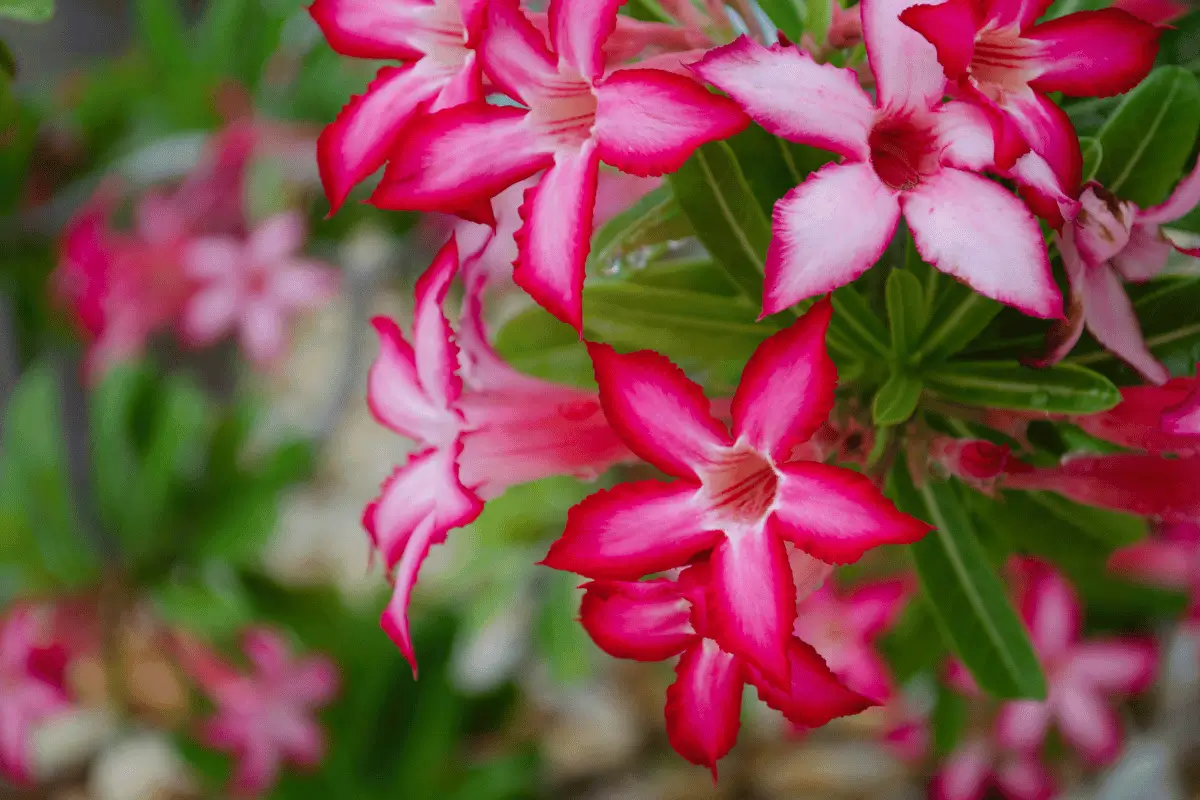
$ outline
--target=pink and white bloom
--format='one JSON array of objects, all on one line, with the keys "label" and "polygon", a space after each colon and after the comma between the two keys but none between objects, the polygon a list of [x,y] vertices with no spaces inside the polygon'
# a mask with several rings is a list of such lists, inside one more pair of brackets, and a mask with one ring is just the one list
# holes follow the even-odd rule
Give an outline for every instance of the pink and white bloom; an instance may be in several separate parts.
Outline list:
[{"label": "pink and white bloom", "polygon": [[833,405],[837,373],[824,342],[833,307],[826,298],[789,327],[765,340],[747,363],[731,405],[732,431],[712,416],[704,391],[666,358],[649,350],[620,355],[607,345],[589,344],[605,416],[632,451],[676,480],[629,482],[592,495],[570,510],[564,535],[552,545],[544,564],[592,578],[628,580],[686,565],[695,557],[711,552],[714,599],[710,611],[712,634],[724,650],[751,663],[775,681],[786,683],[789,644],[796,615],[796,597],[785,542],[830,565],[851,563],[876,546],[917,541],[930,527],[898,511],[865,475],[818,462],[788,460],[793,447],[808,440],[826,419]]},{"label": "pink and white bloom", "polygon": [[[471,101],[483,100],[482,73],[475,48],[485,21],[486,0],[393,0],[383,3],[372,0],[315,0],[309,11],[335,52],[355,58],[396,60],[403,64],[382,67],[363,95],[354,96],[318,139],[317,154],[319,168],[332,213],[340,207],[353,187],[378,170],[396,148],[400,146],[411,123],[421,115]],[[482,222],[490,221],[490,211],[485,204],[470,215]]]},{"label": "pink and white bloom", "polygon": [[1180,380],[1191,384],[1192,388],[1189,394],[1178,403],[1171,406],[1163,414],[1161,424],[1163,430],[1170,435],[1176,437],[1191,438],[1195,436],[1200,443],[1200,381],[1194,378]]},{"label": "pink and white bloom", "polygon": [[0,629],[0,775],[19,783],[31,781],[31,738],[36,727],[48,719],[67,710],[70,706],[65,689],[65,651],[43,640],[37,613],[33,608],[17,606],[9,612]]},{"label": "pink and white bloom", "polygon": [[285,212],[265,220],[243,241],[230,236],[211,236],[194,239],[185,249],[182,256],[184,272],[197,286],[183,307],[180,326],[184,341],[194,346],[207,346],[235,331],[248,357],[262,368],[278,363],[287,349],[290,317],[298,311],[318,309],[337,293],[338,274],[325,264],[303,258],[299,253],[306,235],[303,217],[297,212]]},{"label": "pink and white bloom", "polygon": [[972,738],[963,743],[943,761],[931,784],[931,800],[983,800],[992,788],[1006,800],[1050,800],[1058,794],[1053,777],[1043,762],[1033,754],[1007,751],[986,738]]},{"label": "pink and white bloom", "polygon": [[603,45],[615,26],[619,0],[552,0],[548,12],[553,53],[514,0],[492,0],[488,5],[488,23],[480,45],[484,68],[495,85],[524,107],[466,104],[427,116],[413,126],[403,149],[394,156],[371,202],[385,208],[455,212],[484,203],[510,185],[544,170],[540,181],[525,194],[514,278],[538,303],[579,330],[582,323],[582,286],[592,227],[599,162],[638,176],[661,175],[678,169],[699,145],[739,132],[748,122],[733,102],[713,94],[689,78],[660,70],[633,68],[606,72]]},{"label": "pink and white bloom", "polygon": [[654,662],[679,655],[675,682],[667,689],[666,726],[671,746],[691,763],[709,767],[716,780],[716,762],[733,747],[739,731],[744,684],[755,686],[761,699],[798,727],[818,727],[837,717],[860,713],[874,702],[845,686],[812,647],[795,637],[787,642],[788,676],[782,684],[766,677],[755,665],[724,649],[712,633],[712,582],[707,562],[685,568],[677,582],[661,579],[638,581],[599,580],[585,584],[580,621],[599,647],[614,657]]},{"label": "pink and white bloom", "polygon": [[1020,610],[1046,675],[1049,692],[1045,701],[1022,700],[1003,703],[995,724],[997,741],[1004,747],[1021,752],[1035,752],[1041,747],[1051,723],[1055,723],[1065,739],[1088,762],[1099,765],[1110,762],[1118,755],[1123,738],[1121,724],[1111,705],[1113,696],[1141,693],[1153,683],[1157,662],[1157,650],[1152,640],[1129,638],[1081,639],[1082,610],[1073,588],[1049,566],[1032,561],[1021,564],[1023,589],[1020,599]]},{"label": "pink and white bloom", "polygon": [[325,755],[326,737],[315,718],[316,711],[334,700],[340,682],[335,662],[321,655],[295,659],[288,644],[278,633],[257,627],[242,634],[242,647],[252,669],[246,674],[227,664],[200,642],[180,636],[175,642],[185,668],[216,707],[215,713],[201,723],[199,734],[205,745],[233,754],[238,763],[232,778],[233,789],[240,795],[255,797],[266,795],[274,785],[285,762],[304,768],[316,767]]},{"label": "pink and white bloom", "polygon": [[936,47],[937,56],[956,95],[984,110],[993,126],[997,166],[1009,170],[1021,155],[1031,150],[1048,162],[1067,193],[1073,195],[1079,188],[1082,163],[1077,136],[1066,114],[1045,95],[1053,91],[1079,97],[1105,97],[1129,91],[1147,75],[1157,55],[1159,29],[1121,10],[1081,11],[1035,25],[1036,20],[1050,5],[1049,0],[949,0],[943,3],[914,5],[902,11],[900,19]]},{"label": "pink and white bloom", "polygon": [[382,425],[419,444],[416,452],[383,483],[381,494],[364,512],[364,525],[394,578],[393,598],[381,618],[384,629],[416,669],[407,620],[407,605],[421,565],[432,545],[442,542],[450,529],[468,524],[478,516],[486,500],[499,496],[510,486],[563,473],[591,479],[615,463],[632,457],[606,420],[596,394],[521,375],[501,360],[488,343],[479,308],[486,273],[474,272],[468,281],[456,338],[441,307],[458,266],[457,245],[452,237],[417,283],[412,334],[408,339],[394,321],[379,316],[372,321],[380,339],[380,352],[368,374],[368,406]]},{"label": "pink and white bloom", "polygon": [[774,206],[774,237],[767,255],[763,313],[773,314],[805,298],[828,292],[857,278],[879,259],[894,233],[903,212],[921,256],[937,268],[971,285],[976,291],[1039,317],[1061,317],[1061,301],[1038,225],[1028,208],[1006,189],[976,173],[993,167],[992,133],[984,115],[965,103],[941,104],[946,82],[931,45],[897,18],[911,0],[863,0],[862,17],[867,53],[877,82],[876,103],[863,92],[854,71],[817,63],[794,46],[764,47],[745,37],[713,51],[692,69],[737,100],[753,119],[776,136],[839,153],[844,160],[821,168]]},{"label": "pink and white bloom", "polygon": [[1186,620],[1193,625],[1200,623],[1200,526],[1195,522],[1182,522],[1177,524],[1161,525],[1151,537],[1114,553],[1109,560],[1109,568],[1115,572],[1155,585],[1187,592],[1190,599]]}]

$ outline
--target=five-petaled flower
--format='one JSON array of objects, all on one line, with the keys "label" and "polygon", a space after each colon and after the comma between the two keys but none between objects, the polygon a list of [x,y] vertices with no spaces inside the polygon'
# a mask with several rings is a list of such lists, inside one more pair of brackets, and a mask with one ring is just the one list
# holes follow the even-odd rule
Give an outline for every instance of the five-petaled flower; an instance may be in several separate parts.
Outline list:
[{"label": "five-petaled flower", "polygon": [[417,670],[408,629],[407,608],[417,573],[431,546],[444,540],[449,530],[472,522],[482,510],[484,501],[502,494],[509,486],[555,475],[593,476],[631,455],[608,424],[595,394],[522,375],[504,363],[488,344],[480,313],[486,271],[469,274],[456,342],[442,306],[458,266],[457,245],[452,237],[416,285],[412,335],[407,341],[396,322],[379,316],[373,322],[380,339],[380,353],[368,374],[368,404],[378,422],[421,445],[418,450],[384,482],[380,496],[365,509],[363,523],[394,577],[393,599],[382,616],[385,630]]},{"label": "five-petaled flower", "polygon": [[266,794],[274,785],[284,761],[300,767],[315,767],[325,755],[326,738],[314,717],[316,711],[331,702],[338,691],[339,679],[336,665],[328,658],[317,656],[293,659],[288,643],[278,633],[262,628],[251,628],[242,635],[242,648],[251,666],[250,673],[242,673],[198,641],[181,633],[175,637],[176,649],[186,670],[216,706],[214,714],[201,722],[199,736],[208,746],[232,753],[238,761],[232,780],[233,789],[241,795],[256,797]]},{"label": "five-petaled flower", "polygon": [[712,637],[728,652],[751,663],[771,680],[787,683],[788,648],[796,615],[796,598],[785,541],[826,563],[849,564],[877,545],[914,542],[930,530],[926,524],[899,512],[865,475],[817,462],[788,460],[793,448],[809,439],[830,414],[837,377],[824,342],[833,307],[826,298],[789,327],[765,340],[747,363],[732,403],[732,432],[714,418],[702,390],[665,357],[647,350],[621,355],[605,344],[589,344],[605,416],[634,453],[677,480],[670,483],[654,480],[625,483],[590,496],[569,511],[565,533],[552,545],[544,564],[592,578],[628,580],[682,566],[697,556],[711,552],[713,591],[708,617]]},{"label": "five-petaled flower", "polygon": [[984,115],[966,103],[942,103],[946,81],[929,43],[897,18],[912,0],[863,0],[862,19],[867,52],[877,85],[876,103],[863,92],[853,71],[820,64],[793,46],[762,47],[746,37],[714,50],[692,69],[737,100],[753,119],[777,136],[839,153],[845,161],[821,168],[775,205],[772,243],[767,256],[763,312],[771,315],[801,300],[848,284],[875,263],[891,240],[903,212],[919,252],[926,261],[972,286],[976,291],[1039,317],[1061,317],[1062,297],[1052,278],[1048,256],[1037,222],[1025,204],[1001,186],[974,172],[994,167],[992,133]]},{"label": "five-petaled flower", "polygon": [[874,704],[872,700],[844,686],[811,646],[789,635],[785,650],[789,674],[782,683],[765,677],[757,666],[726,650],[713,635],[713,585],[707,561],[688,566],[675,581],[660,579],[641,581],[598,580],[586,584],[581,607],[581,623],[601,649],[616,657],[653,662],[681,654],[676,667],[676,681],[668,688],[665,715],[670,744],[690,762],[710,767],[716,779],[716,762],[732,748],[738,734],[744,684],[754,685],[763,701],[783,714],[794,726],[817,727],[837,717],[858,713]]},{"label": "five-petaled flower", "polygon": [[512,184],[543,170],[542,178],[525,195],[514,275],[515,281],[552,314],[581,330],[584,266],[592,230],[597,177],[600,161],[634,175],[659,175],[677,170],[699,145],[739,132],[748,122],[734,103],[710,92],[689,78],[661,70],[632,68],[606,72],[602,46],[614,28],[620,0],[551,0],[548,21],[554,53],[514,0],[490,0],[486,27],[479,46],[485,72],[497,87],[525,107],[469,103],[435,113],[411,125],[402,150],[393,157],[371,202],[390,209],[457,211],[486,202]]},{"label": "five-petaled flower", "polygon": [[40,634],[38,611],[32,607],[16,606],[9,612],[0,629],[0,773],[12,780],[24,783],[31,780],[31,737],[36,726],[53,716],[68,709],[70,705],[65,690],[66,653],[61,647],[43,640]]}]

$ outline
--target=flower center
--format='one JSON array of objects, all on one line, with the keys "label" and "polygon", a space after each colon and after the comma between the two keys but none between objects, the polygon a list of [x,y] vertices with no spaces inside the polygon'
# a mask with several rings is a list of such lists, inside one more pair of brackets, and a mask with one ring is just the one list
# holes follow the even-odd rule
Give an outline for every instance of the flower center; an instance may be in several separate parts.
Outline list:
[{"label": "flower center", "polygon": [[1036,43],[1022,38],[1016,25],[1001,29],[984,28],[977,35],[972,59],[968,71],[977,88],[994,101],[1001,101],[1005,94],[1024,90],[1036,73],[1028,66],[1038,47]]},{"label": "flower center", "polygon": [[911,190],[921,183],[922,178],[933,174],[938,170],[937,149],[937,140],[931,126],[921,124],[909,117],[885,117],[876,123],[870,134],[868,142],[871,154],[871,162],[880,180],[895,190]]},{"label": "flower center", "polygon": [[760,523],[772,509],[779,484],[778,476],[771,462],[761,454],[748,446],[739,443],[728,449],[700,476],[711,511],[715,514],[717,522],[727,525],[750,525]]},{"label": "flower center", "polygon": [[590,84],[578,75],[560,73],[556,80],[541,85],[537,97],[530,99],[530,120],[541,129],[544,135],[557,141],[561,148],[577,148],[591,137],[598,105],[596,96]]}]

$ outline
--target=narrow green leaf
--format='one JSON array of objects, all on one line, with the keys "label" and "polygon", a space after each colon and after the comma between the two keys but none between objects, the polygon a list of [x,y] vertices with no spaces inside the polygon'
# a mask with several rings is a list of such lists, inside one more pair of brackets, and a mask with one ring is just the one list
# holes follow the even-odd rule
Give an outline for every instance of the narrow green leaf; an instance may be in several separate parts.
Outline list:
[{"label": "narrow green leaf", "polygon": [[982,333],[1003,308],[1001,304],[975,292],[963,284],[943,281],[938,284],[938,293],[930,317],[930,321],[913,355],[913,363],[924,363],[941,361],[963,350],[968,344]]},{"label": "narrow green leaf", "polygon": [[630,208],[609,220],[593,236],[587,269],[589,275],[613,274],[628,265],[634,268],[644,267],[654,256],[657,250],[665,252],[667,242],[693,235],[690,225],[680,209],[669,186],[663,184],[644,196]]},{"label": "narrow green leaf", "polygon": [[625,279],[632,283],[668,289],[680,289],[725,297],[741,297],[738,287],[732,283],[726,271],[709,258],[703,259],[653,262],[645,268],[626,274]]},{"label": "narrow green leaf", "polygon": [[890,355],[889,337],[888,332],[877,315],[873,313],[863,298],[853,286],[846,286],[833,291],[832,302],[834,309],[830,333],[837,336],[853,347],[856,352],[868,357],[886,358]]},{"label": "narrow green leaf", "polygon": [[905,683],[921,672],[932,671],[945,661],[946,649],[945,638],[941,634],[925,597],[917,595],[908,604],[897,623],[879,640],[878,645],[881,653],[887,661],[897,682]]},{"label": "narrow green leaf", "polygon": [[588,388],[595,387],[593,368],[586,349],[573,328],[557,319],[541,308],[534,306],[516,315],[497,331],[493,345],[497,352],[515,368],[527,374],[556,382]]},{"label": "narrow green leaf", "polygon": [[54,0],[0,0],[0,17],[8,18],[27,23],[38,23],[50,20],[54,13]]},{"label": "narrow green leaf", "polygon": [[1070,364],[1060,364],[1050,368],[1034,370],[1013,362],[948,362],[923,373],[926,385],[931,391],[949,401],[968,405],[1013,410],[1071,414],[1093,413],[1109,409],[1120,401],[1120,393],[1109,380],[1095,372]]},{"label": "narrow green leaf", "polygon": [[872,405],[872,413],[875,424],[881,426],[892,426],[901,424],[909,419],[917,407],[923,387],[921,380],[917,377],[906,372],[894,372],[875,395]]},{"label": "narrow green leaf", "polygon": [[155,69],[161,71],[164,78],[175,80],[191,71],[191,49],[182,15],[176,0],[134,0],[133,6],[138,33],[154,64]]},{"label": "narrow green leaf", "polygon": [[793,42],[799,42],[801,37],[805,30],[804,21],[805,11],[803,2],[799,0],[758,0],[759,5],[777,27],[781,31]]},{"label": "narrow green leaf", "polygon": [[748,299],[754,302],[761,302],[763,287],[763,271],[767,249],[771,239],[771,225],[749,185],[730,146],[726,142],[718,141],[700,147],[682,168],[668,178],[679,204],[690,220],[698,237],[713,256],[726,270]]},{"label": "narrow green leaf", "polygon": [[958,745],[966,726],[967,718],[967,704],[963,697],[945,685],[939,685],[937,697],[930,720],[933,734],[934,751],[940,758],[949,755]]},{"label": "narrow green leaf", "polygon": [[750,187],[767,217],[771,216],[775,203],[804,179],[785,140],[772,135],[756,124],[751,124],[747,129],[727,140]]},{"label": "narrow green leaf", "polygon": [[893,270],[888,277],[885,291],[891,337],[892,351],[899,363],[907,362],[922,334],[927,320],[927,310],[925,302],[925,288],[914,274],[902,270]]},{"label": "narrow green leaf", "polygon": [[1200,131],[1200,83],[1195,75],[1178,66],[1164,66],[1154,70],[1142,83],[1125,95],[1117,109],[1096,135],[1103,151],[1103,158],[1095,178],[1112,192],[1144,208],[1163,202],[1180,177]]},{"label": "narrow green leaf", "polygon": [[805,17],[804,22],[806,32],[818,43],[826,42],[829,29],[832,23],[833,4],[840,0],[805,0]]},{"label": "narrow green leaf", "polygon": [[943,635],[982,688],[1000,698],[1045,698],[1046,681],[1026,632],[1008,600],[1004,588],[981,547],[955,484],[929,481],[919,489],[914,487],[903,459],[899,459],[891,475],[891,490],[900,509],[927,520],[935,529],[910,547],[923,593]]},{"label": "narrow green leaf", "polygon": [[1080,137],[1080,145],[1082,153],[1082,180],[1085,182],[1093,180],[1103,162],[1103,149],[1099,140],[1094,137]]}]

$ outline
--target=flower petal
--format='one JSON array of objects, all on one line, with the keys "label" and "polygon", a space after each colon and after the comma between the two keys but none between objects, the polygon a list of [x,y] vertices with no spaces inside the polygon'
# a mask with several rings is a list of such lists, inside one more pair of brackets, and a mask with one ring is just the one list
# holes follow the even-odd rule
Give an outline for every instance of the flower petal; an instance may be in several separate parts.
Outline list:
[{"label": "flower petal", "polygon": [[846,598],[846,612],[848,620],[863,638],[872,639],[884,633],[893,624],[907,604],[910,594],[910,587],[908,581],[898,578],[872,582],[855,587]]},{"label": "flower petal", "polygon": [[278,679],[283,677],[291,660],[291,647],[281,635],[270,629],[259,626],[243,632],[241,636],[241,646],[248,659],[260,676],[267,679]]},{"label": "flower petal", "polygon": [[974,53],[976,36],[983,23],[981,5],[973,0],[948,0],[936,5],[913,5],[903,10],[899,17],[903,23],[919,33],[935,47],[938,60],[941,64],[948,79],[956,80],[967,75]]},{"label": "flower petal", "polygon": [[238,314],[241,309],[241,297],[234,287],[217,284],[197,291],[189,298],[183,309],[180,323],[182,335],[186,343],[192,346],[207,346],[217,341],[234,327]]},{"label": "flower petal", "polygon": [[1119,550],[1110,557],[1108,567],[1114,572],[1167,588],[1190,589],[1197,576],[1197,569],[1193,564],[1196,560],[1196,548],[1191,545],[1157,539],[1149,539]]},{"label": "flower petal", "polygon": [[672,476],[696,480],[698,467],[711,463],[717,451],[732,444],[729,434],[711,414],[708,400],[700,387],[664,356],[652,351],[619,354],[608,345],[588,343],[588,350],[593,362],[602,405],[608,421],[635,454]]},{"label": "flower petal", "polygon": [[585,78],[591,80],[598,78],[604,71],[603,44],[613,32],[617,23],[617,10],[625,0],[551,0],[548,10],[549,26],[553,47],[559,55]]},{"label": "flower petal", "polygon": [[461,418],[446,406],[434,403],[421,386],[413,350],[394,321],[385,317],[374,317],[372,322],[380,341],[380,353],[369,369],[367,383],[367,404],[376,420],[400,434],[420,442],[442,442],[453,438],[461,426]]},{"label": "flower petal", "polygon": [[229,236],[210,236],[193,239],[184,250],[182,257],[183,272],[193,279],[206,280],[236,277],[241,270],[244,262],[244,249],[241,243]]},{"label": "flower petal", "polygon": [[525,109],[471,103],[444,110],[416,120],[409,126],[404,148],[394,153],[381,181],[371,199],[372,204],[388,209],[455,212],[491,198],[509,186],[551,165],[553,160],[548,146],[527,122]]},{"label": "flower petal", "polygon": [[789,666],[787,649],[796,616],[796,595],[786,551],[782,540],[764,528],[747,528],[729,531],[712,557],[713,584],[710,595],[710,622],[714,630],[714,637],[722,648],[746,660],[765,675],[767,680],[778,685],[788,685]]},{"label": "flower petal", "polygon": [[1061,687],[1056,702],[1056,714],[1059,728],[1065,739],[1092,765],[1102,765],[1110,762],[1121,752],[1122,734],[1120,723],[1115,713],[1107,706],[1102,698],[1091,690],[1069,684]]},{"label": "flower petal", "polygon": [[736,658],[718,647],[712,640],[704,639],[684,652],[676,667],[676,680],[667,690],[665,714],[668,738],[672,747],[689,762],[708,767],[716,778],[716,762],[730,751],[736,740],[740,722],[743,688],[743,672]]},{"label": "flower petal", "polygon": [[447,408],[459,399],[462,393],[462,381],[457,372],[459,351],[453,340],[453,332],[443,310],[443,305],[451,283],[459,267],[456,239],[452,237],[437,254],[430,266],[418,280],[415,287],[415,302],[413,316],[413,340],[416,369],[421,386],[433,404],[441,408]]},{"label": "flower petal", "polygon": [[596,644],[607,653],[615,657],[645,661],[660,661],[681,652],[698,639],[691,622],[691,605],[676,584],[666,579],[636,582],[593,581],[584,586],[585,592],[581,605],[580,622]]},{"label": "flower petal", "polygon": [[1165,366],[1160,363],[1147,348],[1132,304],[1116,271],[1107,263],[1088,269],[1079,288],[1088,329],[1100,344],[1136,369],[1152,383],[1163,384],[1170,376]]},{"label": "flower petal", "polygon": [[1115,255],[1112,260],[1112,265],[1126,281],[1143,282],[1158,276],[1166,266],[1172,250],[1172,244],[1163,237],[1157,225],[1151,224],[1142,224],[1145,218],[1145,212],[1139,212],[1136,217],[1137,221],[1131,230],[1129,241],[1125,248]]},{"label": "flower petal", "polygon": [[1161,418],[1161,429],[1172,436],[1185,437],[1193,437],[1200,436],[1200,387],[1196,387],[1184,401],[1166,411]]},{"label": "flower petal", "polygon": [[951,168],[944,168],[901,196],[901,206],[912,231],[917,250],[928,263],[965,282],[984,295],[1013,306],[1032,316],[1051,318],[1062,317],[1062,297],[1053,279],[1046,248],[1036,221],[1024,204],[1000,186],[979,176]]},{"label": "flower petal", "polygon": [[751,118],[772,134],[795,141],[835,152],[855,160],[864,161],[869,157],[868,138],[876,111],[852,71],[814,62],[810,56],[793,46],[776,45],[767,49],[745,35],[731,43],[711,50],[691,70],[733,98]]},{"label": "flower petal", "polygon": [[777,203],[774,210],[773,237],[767,253],[763,308],[764,315],[776,313],[806,298],[829,292],[857,278],[877,261],[890,242],[900,215],[900,204],[894,192],[882,184],[869,162],[825,165]]},{"label": "flower petal", "polygon": [[586,259],[590,249],[599,165],[595,145],[589,141],[579,151],[561,150],[555,154],[553,164],[534,187],[527,190],[519,213],[524,224],[517,232],[518,258],[514,265],[513,280],[539,304],[559,319],[582,331],[582,291]]},{"label": "flower petal", "polygon": [[976,171],[992,168],[995,162],[995,151],[992,126],[986,113],[979,107],[969,102],[951,101],[939,107],[934,116],[941,163],[961,169]]},{"label": "flower petal", "polygon": [[1043,662],[1052,662],[1068,651],[1079,639],[1081,627],[1081,610],[1079,601],[1073,589],[1062,576],[1046,565],[1031,561],[1027,563],[1027,582],[1023,590],[1020,605],[1022,616],[1028,626],[1032,642]]},{"label": "flower petal", "polygon": [[624,172],[641,176],[655,176],[678,170],[697,148],[707,142],[732,136],[746,127],[749,121],[736,104],[728,99],[712,93],[691,79],[660,70],[642,69],[623,69],[615,72],[596,87],[597,109],[594,130],[600,159]]},{"label": "flower petal", "polygon": [[315,0],[308,10],[324,34],[331,47],[340,54],[357,58],[406,60],[419,58],[428,51],[434,5],[420,0],[396,0],[386,3],[380,3],[373,0]]},{"label": "flower petal", "polygon": [[830,669],[818,653],[809,645],[793,637],[788,644],[790,679],[786,690],[767,680],[752,667],[747,670],[747,677],[756,687],[762,700],[769,706],[781,712],[793,724],[807,728],[819,727],[836,718],[857,714],[877,703],[848,688]]},{"label": "flower petal", "polygon": [[1078,644],[1070,653],[1068,671],[1071,679],[1081,681],[1104,693],[1136,694],[1145,691],[1154,681],[1157,664],[1157,650],[1153,641],[1149,639],[1124,638],[1086,641]]},{"label": "flower petal", "polygon": [[779,533],[801,549],[824,561],[837,564],[853,563],[869,550],[885,544],[913,543],[923,537],[930,529],[929,525],[899,511],[866,476],[847,469],[814,462],[794,462],[778,466],[780,482],[772,521]]},{"label": "flower petal", "polygon": [[322,182],[331,207],[330,213],[336,212],[354,187],[381,167],[400,136],[412,120],[441,89],[447,76],[432,67],[433,62],[427,59],[415,64],[382,68],[363,94],[352,97],[333,122],[324,128],[317,141],[317,160]]},{"label": "flower petal", "polygon": [[558,65],[555,57],[547,48],[543,37],[520,8],[517,0],[489,0],[487,9],[488,21],[479,48],[483,69],[491,80],[504,92],[514,98],[527,103],[546,87],[558,80]]},{"label": "flower petal", "polygon": [[867,53],[872,72],[876,78],[878,106],[884,109],[926,110],[932,107],[945,94],[946,80],[941,64],[937,61],[937,49],[919,33],[901,22],[900,15],[908,8],[917,4],[912,0],[867,0],[862,9],[862,24]]},{"label": "flower petal", "polygon": [[825,340],[832,314],[832,303],[824,298],[790,326],[763,341],[746,364],[731,406],[733,436],[737,439],[745,439],[754,449],[775,459],[786,459],[793,447],[808,440],[826,420],[834,405],[837,380],[836,368],[828,353]]},{"label": "flower petal", "polygon": [[[1082,171],[1082,154],[1074,126],[1064,110],[1042,95],[1029,91],[1006,93],[1000,110],[1019,132],[1021,137],[1033,151],[1044,159],[1058,178],[1064,192],[1073,197],[1079,193]],[[997,163],[1004,170],[1011,166],[997,147]],[[1014,158],[1022,154],[1012,150]]]},{"label": "flower petal", "polygon": [[994,723],[996,740],[1002,747],[1015,751],[1034,752],[1040,748],[1045,739],[1049,727],[1051,707],[1048,703],[1030,700],[1009,701],[1002,705]]},{"label": "flower petal", "polygon": [[981,741],[971,741],[959,747],[947,758],[935,775],[931,784],[931,797],[935,800],[982,800],[992,767],[992,757],[986,744]]},{"label": "flower petal", "polygon": [[288,345],[288,332],[282,310],[273,304],[260,301],[251,301],[243,311],[239,326],[239,340],[247,357],[259,368],[270,368],[277,364],[284,354]]},{"label": "flower petal", "polygon": [[1080,11],[1041,23],[1023,32],[1022,37],[1042,44],[1035,61],[1042,74],[1029,82],[1036,92],[1058,92],[1077,97],[1106,97],[1129,91],[1147,76],[1155,61],[1161,29],[1120,10],[1108,8],[1094,11]]},{"label": "flower petal", "polygon": [[722,533],[705,528],[704,509],[696,500],[698,486],[681,480],[670,484],[651,480],[619,484],[608,490],[594,493],[569,510],[564,535],[553,543],[543,563],[550,567],[594,578],[635,579],[647,574],[683,566],[692,558],[720,543]]},{"label": "flower petal", "polygon": [[291,257],[303,244],[306,234],[306,224],[303,216],[299,212],[289,211],[276,214],[263,221],[251,232],[246,249],[246,257],[256,266],[272,266]]},{"label": "flower petal", "polygon": [[1021,754],[1014,756],[1008,756],[996,767],[994,776],[996,785],[1007,800],[1050,800],[1059,795],[1053,777],[1043,763],[1034,755]]},{"label": "flower petal", "polygon": [[1182,218],[1200,204],[1200,163],[1190,173],[1181,179],[1165,202],[1159,205],[1142,210],[1138,215],[1138,223],[1165,224]]}]

